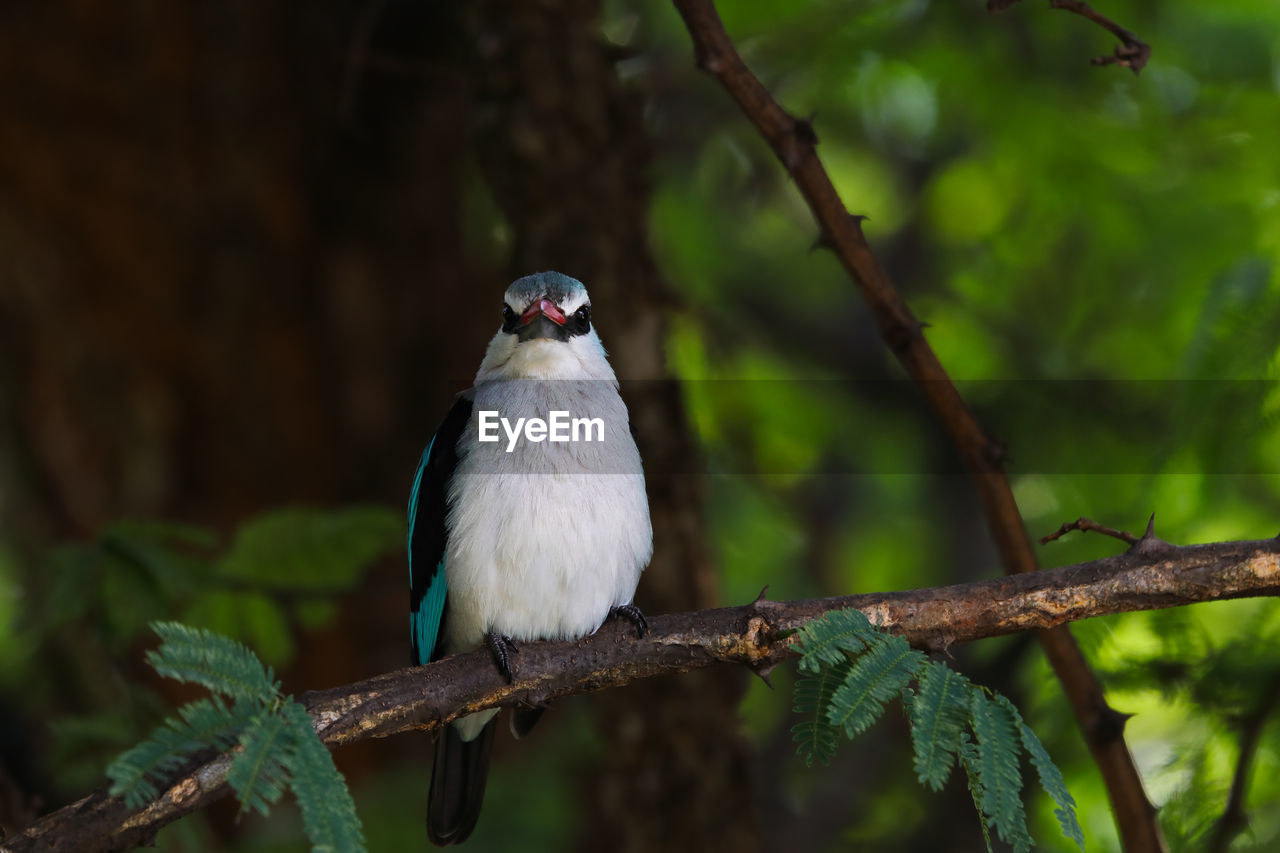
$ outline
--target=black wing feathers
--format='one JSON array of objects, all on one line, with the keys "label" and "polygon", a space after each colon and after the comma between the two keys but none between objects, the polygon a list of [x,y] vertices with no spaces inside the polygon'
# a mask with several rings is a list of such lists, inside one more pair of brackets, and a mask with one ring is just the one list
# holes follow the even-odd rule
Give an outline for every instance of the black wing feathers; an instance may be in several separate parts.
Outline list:
[{"label": "black wing feathers", "polygon": [[[411,519],[410,556],[410,612],[417,614],[423,599],[437,580],[447,543],[446,521],[449,482],[457,463],[457,443],[469,421],[473,405],[469,395],[459,395],[435,434],[421,474],[414,513]],[[418,646],[418,632],[414,631],[414,664],[427,662]],[[441,643],[437,640],[427,659],[433,660],[441,657]]]}]

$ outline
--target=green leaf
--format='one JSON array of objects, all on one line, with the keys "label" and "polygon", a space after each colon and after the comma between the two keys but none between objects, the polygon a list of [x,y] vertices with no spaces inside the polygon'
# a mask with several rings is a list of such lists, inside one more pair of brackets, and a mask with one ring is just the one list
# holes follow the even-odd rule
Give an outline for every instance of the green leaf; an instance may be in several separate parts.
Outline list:
[{"label": "green leaf", "polygon": [[259,516],[239,527],[229,552],[217,563],[216,570],[223,578],[247,581],[263,587],[292,590],[342,590],[350,587],[376,558],[404,548],[404,521],[402,513],[379,507],[356,507],[331,511],[297,508],[279,510]]},{"label": "green leaf", "polygon": [[147,659],[154,669],[163,676],[186,682],[199,684],[212,691],[232,698],[250,700],[265,704],[279,695],[279,683],[274,681],[271,670],[264,667],[253,652],[245,646],[224,636],[206,630],[193,628],[174,622],[155,622],[151,627],[164,640],[159,649],[147,652]]},{"label": "green leaf", "polygon": [[158,792],[154,779],[176,768],[187,754],[200,748],[200,744],[193,742],[166,725],[159,728],[147,739],[118,757],[107,769],[108,777],[113,781],[109,792],[113,795],[123,795],[127,806],[133,809],[154,798]]},{"label": "green leaf", "polygon": [[119,521],[106,526],[98,537],[98,547],[102,553],[130,569],[144,573],[162,588],[166,599],[190,593],[193,581],[208,575],[210,559],[205,554],[217,544],[217,538],[211,531],[197,526],[168,522],[142,521]]},{"label": "green leaf", "polygon": [[825,664],[838,664],[846,660],[846,653],[859,653],[878,637],[866,616],[857,609],[830,610],[821,617],[806,624],[799,632],[798,649],[802,655],[799,665],[800,671],[815,673]]},{"label": "green leaf", "polygon": [[955,762],[969,717],[969,685],[967,679],[944,664],[927,662],[920,676],[918,690],[910,709],[911,734],[914,753],[914,768],[921,783],[935,791],[941,790],[946,781]]},{"label": "green leaf", "polygon": [[1035,733],[1026,723],[1022,722],[1020,728],[1021,740],[1030,755],[1031,761],[1037,771],[1042,786],[1056,804],[1055,813],[1062,829],[1063,834],[1075,841],[1083,852],[1084,848],[1083,831],[1077,819],[1074,799],[1067,789],[1062,774]]},{"label": "green leaf", "polygon": [[806,766],[811,766],[815,758],[826,765],[836,750],[840,730],[826,721],[832,696],[846,677],[853,664],[847,660],[834,666],[825,668],[819,675],[800,679],[795,688],[795,712],[805,715],[809,718],[794,725],[791,730],[799,755],[804,759]]},{"label": "green leaf", "polygon": [[237,739],[238,732],[251,721],[254,711],[252,706],[241,703],[228,707],[219,697],[208,697],[191,702],[179,709],[182,731],[190,738],[208,747],[221,749],[230,747]]},{"label": "green leaf", "polygon": [[1019,721],[1007,700],[989,700],[981,688],[970,689],[970,706],[972,727],[977,740],[977,774],[982,790],[981,809],[995,828],[999,837],[1020,853],[1029,850],[1033,843],[1028,832],[1025,813],[1020,794],[1022,783],[1020,768],[1021,744]]},{"label": "green leaf", "polygon": [[900,636],[876,635],[876,642],[854,662],[843,682],[833,695],[827,719],[831,725],[843,727],[848,737],[852,737],[868,728],[881,715],[885,703],[900,693],[925,663],[923,654],[912,649]]},{"label": "green leaf", "polygon": [[304,826],[314,851],[328,853],[362,853],[365,849],[362,827],[344,779],[335,766],[330,753],[313,729],[311,717],[303,706],[296,702],[288,702],[284,710],[291,745],[286,764],[292,780],[291,785],[302,813]]},{"label": "green leaf", "polygon": [[156,780],[180,766],[189,754],[205,748],[225,749],[233,742],[236,735],[249,719],[249,712],[242,705],[230,709],[219,699],[215,697],[198,700],[180,708],[179,717],[167,719],[149,738],[121,755],[107,768],[107,775],[112,780],[111,795],[124,795],[127,805],[133,809],[158,795]]},{"label": "green leaf", "polygon": [[986,848],[989,853],[993,853],[993,849],[990,836],[990,826],[982,806],[984,795],[978,772],[978,751],[967,732],[962,732],[959,754],[960,763],[965,771],[967,779],[967,785],[972,798]]},{"label": "green leaf", "polygon": [[234,756],[227,775],[228,781],[236,791],[243,811],[253,809],[266,816],[271,805],[278,801],[288,781],[285,768],[289,746],[288,724],[284,716],[273,708],[259,713],[241,735],[239,743],[242,749]]}]

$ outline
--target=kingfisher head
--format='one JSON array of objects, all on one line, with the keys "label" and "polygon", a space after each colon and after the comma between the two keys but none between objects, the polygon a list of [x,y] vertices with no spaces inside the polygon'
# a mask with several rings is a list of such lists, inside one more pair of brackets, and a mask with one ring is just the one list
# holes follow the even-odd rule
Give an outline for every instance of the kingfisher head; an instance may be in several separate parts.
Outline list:
[{"label": "kingfisher head", "polygon": [[543,272],[522,277],[511,284],[504,295],[502,333],[515,336],[518,342],[523,343],[542,339],[566,342],[572,337],[584,335],[591,331],[591,307],[587,290],[581,282],[557,272]]},{"label": "kingfisher head", "polygon": [[528,275],[514,281],[505,291],[502,309],[502,326],[491,342],[480,372],[489,378],[613,378],[612,370],[608,367],[604,350],[592,326],[590,299],[586,287],[578,280],[557,272],[550,271]]}]

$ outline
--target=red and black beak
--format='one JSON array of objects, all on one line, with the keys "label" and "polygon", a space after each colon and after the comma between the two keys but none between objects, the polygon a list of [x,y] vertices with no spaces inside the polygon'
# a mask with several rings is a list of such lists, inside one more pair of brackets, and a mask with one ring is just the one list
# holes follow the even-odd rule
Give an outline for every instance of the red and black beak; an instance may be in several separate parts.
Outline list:
[{"label": "red and black beak", "polygon": [[568,339],[568,333],[565,327],[567,318],[561,309],[551,300],[544,296],[531,303],[521,316],[517,331],[520,342],[536,339],[549,339],[563,341]]},{"label": "red and black beak", "polygon": [[529,305],[520,320],[521,327],[527,325],[539,316],[544,316],[559,326],[563,326],[566,321],[566,317],[556,304],[544,297]]}]

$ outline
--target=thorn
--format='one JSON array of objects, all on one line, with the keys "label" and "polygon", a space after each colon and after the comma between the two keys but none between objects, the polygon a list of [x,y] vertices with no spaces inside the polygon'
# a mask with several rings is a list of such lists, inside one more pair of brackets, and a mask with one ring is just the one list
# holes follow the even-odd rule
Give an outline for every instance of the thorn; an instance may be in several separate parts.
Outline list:
[{"label": "thorn", "polygon": [[812,252],[821,249],[834,250],[835,246],[834,242],[828,233],[823,230],[811,245],[809,251]]},{"label": "thorn", "polygon": [[1003,442],[992,439],[988,439],[983,449],[983,455],[985,460],[991,465],[995,467],[1002,467],[1007,460],[1007,447]]},{"label": "thorn", "polygon": [[793,123],[789,133],[785,133],[778,141],[778,156],[789,174],[793,175],[802,162],[813,155],[817,137],[812,125],[807,119],[798,119],[787,114]]},{"label": "thorn", "polygon": [[1139,42],[1135,44],[1124,44],[1116,47],[1112,55],[1094,57],[1091,61],[1091,65],[1098,66],[1115,65],[1128,68],[1136,75],[1140,74],[1141,69],[1147,64],[1150,54],[1150,47],[1144,43]]},{"label": "thorn", "polygon": [[793,119],[794,122],[793,131],[799,141],[810,146],[816,146],[819,140],[812,122],[815,115],[811,114],[808,118],[798,119]]},{"label": "thorn", "polygon": [[1129,713],[1120,712],[1103,703],[1103,707],[1099,714],[1095,727],[1096,734],[1101,740],[1111,741],[1122,737],[1127,723],[1134,715]]},{"label": "thorn", "polygon": [[763,601],[766,601],[766,594],[769,588],[767,583],[762,589],[756,598],[752,603],[757,604]]},{"label": "thorn", "polygon": [[695,50],[695,64],[698,69],[714,75],[719,69],[719,61],[711,56],[701,44],[697,44]]},{"label": "thorn", "polygon": [[777,665],[774,661],[763,665],[751,667],[751,671],[756,675],[772,690],[775,688],[771,681],[770,675]]},{"label": "thorn", "polygon": [[545,701],[537,704],[513,708],[509,718],[509,728],[514,738],[518,740],[528,735],[549,706]]},{"label": "thorn", "polygon": [[1128,549],[1127,554],[1141,556],[1147,556],[1159,554],[1166,551],[1172,550],[1174,546],[1158,538],[1154,531],[1154,512],[1149,519],[1144,535]]}]

